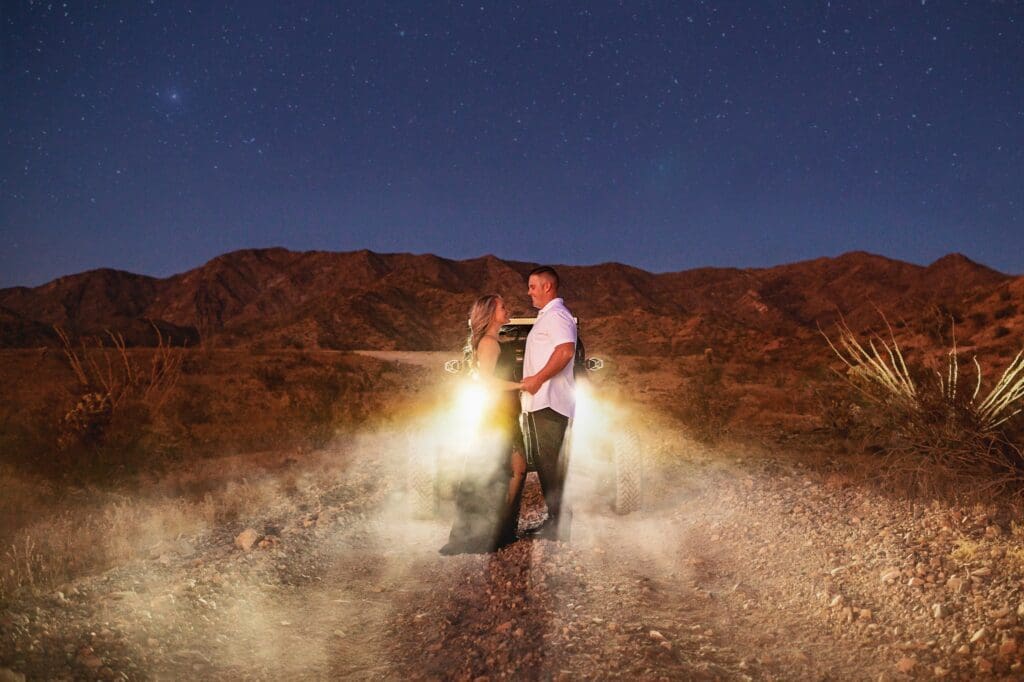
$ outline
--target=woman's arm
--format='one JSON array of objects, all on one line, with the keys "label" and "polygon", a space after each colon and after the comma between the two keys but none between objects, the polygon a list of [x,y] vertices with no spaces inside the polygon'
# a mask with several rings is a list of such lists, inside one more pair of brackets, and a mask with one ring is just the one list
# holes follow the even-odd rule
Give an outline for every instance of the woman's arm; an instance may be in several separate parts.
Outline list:
[{"label": "woman's arm", "polygon": [[500,347],[498,342],[492,338],[484,337],[479,343],[476,353],[479,376],[485,381],[501,390],[521,390],[521,384],[495,378],[494,371],[500,352]]}]

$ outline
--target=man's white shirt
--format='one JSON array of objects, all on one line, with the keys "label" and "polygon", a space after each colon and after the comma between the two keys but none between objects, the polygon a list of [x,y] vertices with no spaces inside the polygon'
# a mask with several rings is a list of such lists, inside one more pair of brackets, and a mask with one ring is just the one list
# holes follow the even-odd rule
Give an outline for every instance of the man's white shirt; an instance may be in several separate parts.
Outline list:
[{"label": "man's white shirt", "polygon": [[[533,376],[543,369],[557,346],[567,343],[577,344],[577,327],[572,315],[565,306],[562,298],[556,298],[540,309],[535,323],[527,338],[523,364],[523,377]],[[571,359],[562,370],[542,385],[536,394],[522,393],[522,409],[527,412],[537,411],[548,407],[568,418],[574,418],[575,405],[573,363]]]}]

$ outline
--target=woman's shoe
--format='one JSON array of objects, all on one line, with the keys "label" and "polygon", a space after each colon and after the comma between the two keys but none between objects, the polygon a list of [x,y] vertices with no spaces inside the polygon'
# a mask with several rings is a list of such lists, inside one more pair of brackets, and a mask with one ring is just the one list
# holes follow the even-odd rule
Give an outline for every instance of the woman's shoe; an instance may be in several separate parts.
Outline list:
[{"label": "woman's shoe", "polygon": [[465,551],[459,544],[450,541],[437,551],[442,555],[449,556],[459,554]]}]

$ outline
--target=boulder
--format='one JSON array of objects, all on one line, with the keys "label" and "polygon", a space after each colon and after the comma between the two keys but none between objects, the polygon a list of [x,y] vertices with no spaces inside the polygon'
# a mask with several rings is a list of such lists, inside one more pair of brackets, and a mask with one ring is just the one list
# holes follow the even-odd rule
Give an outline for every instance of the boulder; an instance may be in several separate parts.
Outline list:
[{"label": "boulder", "polygon": [[234,541],[235,546],[247,552],[251,550],[254,545],[259,538],[258,532],[251,528],[247,528],[236,537]]}]

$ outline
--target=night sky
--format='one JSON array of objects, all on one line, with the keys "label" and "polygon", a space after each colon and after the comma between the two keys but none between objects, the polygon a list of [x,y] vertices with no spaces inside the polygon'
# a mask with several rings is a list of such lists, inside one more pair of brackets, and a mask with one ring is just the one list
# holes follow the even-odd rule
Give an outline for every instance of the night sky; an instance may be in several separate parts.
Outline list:
[{"label": "night sky", "polygon": [[351,2],[128,2],[120,3],[4,2],[1,11],[0,286],[36,285],[63,274],[106,266],[161,276],[190,269],[223,252],[246,247],[432,253],[457,259],[492,254],[519,260],[583,264],[617,260],[657,272],[711,266],[761,267],[861,249],[922,264],[955,250],[1006,273],[1024,274],[1024,4],[1018,0],[953,2],[557,2],[529,3]]}]

